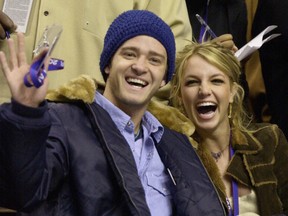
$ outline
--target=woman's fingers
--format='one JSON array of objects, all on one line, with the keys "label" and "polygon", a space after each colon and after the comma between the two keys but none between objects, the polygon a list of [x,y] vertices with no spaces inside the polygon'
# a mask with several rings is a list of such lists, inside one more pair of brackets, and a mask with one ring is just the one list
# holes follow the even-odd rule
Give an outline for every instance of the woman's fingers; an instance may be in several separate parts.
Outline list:
[{"label": "woman's fingers", "polygon": [[229,49],[234,53],[238,50],[238,49],[235,44],[233,40],[233,36],[230,34],[224,34],[212,40],[217,43],[218,43],[224,47],[228,48]]}]

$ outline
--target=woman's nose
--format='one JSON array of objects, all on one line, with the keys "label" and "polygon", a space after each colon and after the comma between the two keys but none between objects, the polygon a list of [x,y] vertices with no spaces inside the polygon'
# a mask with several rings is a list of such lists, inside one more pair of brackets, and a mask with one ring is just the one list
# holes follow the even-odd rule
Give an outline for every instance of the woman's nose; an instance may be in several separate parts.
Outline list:
[{"label": "woman's nose", "polygon": [[212,94],[211,93],[211,87],[207,84],[201,84],[199,87],[199,95],[204,95],[204,96]]}]

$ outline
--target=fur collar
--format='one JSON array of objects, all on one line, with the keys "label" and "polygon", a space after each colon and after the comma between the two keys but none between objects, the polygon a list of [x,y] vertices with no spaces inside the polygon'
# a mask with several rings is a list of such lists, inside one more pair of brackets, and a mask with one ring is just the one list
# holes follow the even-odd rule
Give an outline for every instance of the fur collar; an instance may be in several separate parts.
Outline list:
[{"label": "fur collar", "polygon": [[81,75],[81,76],[77,78],[72,80],[65,84],[59,87],[59,89],[51,90],[48,91],[46,98],[47,99],[51,101],[62,102],[67,102],[71,101],[82,100],[83,102],[91,104],[94,100],[95,94],[95,92],[97,88],[97,84],[95,80],[86,75]]}]

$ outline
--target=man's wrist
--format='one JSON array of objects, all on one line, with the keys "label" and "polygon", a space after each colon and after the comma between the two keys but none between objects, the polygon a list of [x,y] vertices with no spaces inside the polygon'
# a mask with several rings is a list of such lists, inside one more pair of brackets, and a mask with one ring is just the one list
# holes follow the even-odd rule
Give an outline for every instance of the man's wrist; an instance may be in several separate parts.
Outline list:
[{"label": "man's wrist", "polygon": [[29,107],[19,103],[16,101],[12,99],[11,98],[12,110],[13,112],[17,114],[22,116],[27,117],[37,118],[43,116],[45,112],[47,109],[47,101],[45,100],[39,105],[40,106],[36,108],[32,107]]}]

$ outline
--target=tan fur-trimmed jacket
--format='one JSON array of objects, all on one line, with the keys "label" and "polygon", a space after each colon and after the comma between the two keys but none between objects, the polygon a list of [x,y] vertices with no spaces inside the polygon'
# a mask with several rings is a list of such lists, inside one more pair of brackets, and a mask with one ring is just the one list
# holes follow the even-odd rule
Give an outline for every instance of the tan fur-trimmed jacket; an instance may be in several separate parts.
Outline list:
[{"label": "tan fur-trimmed jacket", "polygon": [[[242,184],[254,189],[257,197],[259,212],[261,216],[283,214],[288,215],[288,144],[286,139],[282,132],[276,125],[266,124],[252,124],[253,133],[244,133],[237,131],[233,131],[233,146],[235,154],[231,161],[227,170],[227,174],[233,177]],[[192,123],[182,114],[176,109],[159,102],[152,100],[149,106],[149,111],[155,115],[163,125],[182,133],[188,136],[192,145],[197,151],[200,157],[217,189],[219,195],[224,205],[226,206],[225,200],[224,185],[221,179],[217,166],[209,152],[199,146],[196,141],[191,138],[195,129]],[[95,92],[97,88],[96,82],[88,76],[82,76],[54,91],[50,91],[46,99],[66,101],[64,100],[79,99],[84,100],[84,102],[91,103],[94,99]],[[209,203],[206,207],[209,208]]]}]

